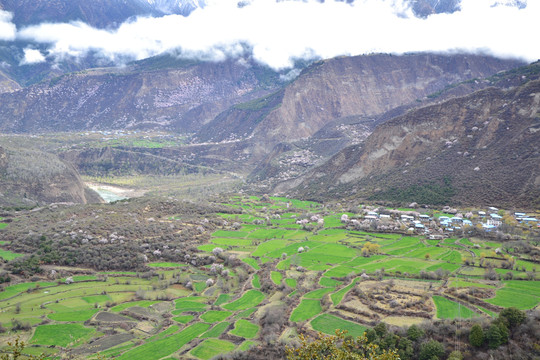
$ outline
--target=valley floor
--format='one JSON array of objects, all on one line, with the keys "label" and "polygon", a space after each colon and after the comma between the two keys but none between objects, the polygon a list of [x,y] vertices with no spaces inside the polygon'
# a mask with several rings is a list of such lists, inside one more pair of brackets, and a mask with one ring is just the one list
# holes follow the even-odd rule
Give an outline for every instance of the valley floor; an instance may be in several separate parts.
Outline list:
[{"label": "valley floor", "polygon": [[[217,225],[208,238],[195,243],[180,262],[165,259],[166,245],[153,250],[140,250],[148,260],[145,271],[98,271],[82,266],[41,265],[42,273],[25,280],[15,276],[0,291],[0,322],[5,332],[0,335],[2,343],[19,337],[29,344],[25,353],[78,358],[101,357],[133,360],[174,358],[207,360],[219,354],[245,350],[270,341],[296,342],[298,334],[321,332],[332,335],[339,328],[356,336],[381,322],[398,326],[409,326],[430,320],[451,319],[464,321],[494,317],[503,309],[511,306],[526,310],[538,308],[540,301],[540,284],[537,277],[537,260],[530,255],[538,251],[538,238],[533,239],[534,229],[525,230],[522,241],[499,242],[494,239],[469,236],[435,238],[408,232],[407,228],[388,231],[360,230],[351,220],[361,223],[371,208],[363,206],[344,209],[338,204],[324,204],[277,197],[235,196],[220,202],[225,211],[214,214],[210,221]],[[184,221],[185,214],[163,214],[160,223],[172,225]],[[8,261],[21,255],[8,250],[11,244],[3,241],[0,255]],[[456,338],[462,348],[468,348],[468,337]],[[16,219],[2,227],[20,226]],[[436,217],[445,215],[430,209],[430,216]],[[121,203],[98,205],[103,208],[121,205]]]}]

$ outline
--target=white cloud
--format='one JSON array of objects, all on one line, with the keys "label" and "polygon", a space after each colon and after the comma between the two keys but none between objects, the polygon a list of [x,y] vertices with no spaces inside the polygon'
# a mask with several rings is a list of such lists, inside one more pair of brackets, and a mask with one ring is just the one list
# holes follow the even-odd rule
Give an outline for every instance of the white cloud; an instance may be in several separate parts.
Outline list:
[{"label": "white cloud", "polygon": [[29,48],[25,48],[24,51],[24,57],[23,59],[20,63],[20,65],[26,65],[39,63],[47,61],[46,60],[45,56],[38,50]]},{"label": "white cloud", "polygon": [[140,18],[123,24],[114,31],[93,28],[81,22],[65,24],[43,24],[22,29],[18,34],[21,39],[50,44],[49,53],[54,56],[81,56],[92,50],[111,60],[127,59],[141,59],[169,51],[174,51],[184,57],[218,60],[231,56],[246,55],[246,48],[254,59],[276,69],[291,68],[295,59],[352,55],[376,52],[397,53],[426,51],[447,52],[483,52],[502,57],[513,57],[533,61],[540,58],[540,49],[533,40],[538,30],[537,21],[540,10],[540,1],[532,1],[524,8],[492,5],[501,2],[494,0],[462,0],[461,10],[451,14],[435,14],[423,19],[415,17],[403,0],[357,0],[351,4],[343,2],[327,1],[323,3],[313,0],[297,1],[252,0],[245,6],[238,8],[238,0],[213,0],[203,9],[197,9],[188,17],[173,15],[157,18]]},{"label": "white cloud", "polygon": [[13,17],[11,13],[0,9],[0,40],[4,40],[9,41],[14,40],[16,36],[16,26],[12,22]]}]

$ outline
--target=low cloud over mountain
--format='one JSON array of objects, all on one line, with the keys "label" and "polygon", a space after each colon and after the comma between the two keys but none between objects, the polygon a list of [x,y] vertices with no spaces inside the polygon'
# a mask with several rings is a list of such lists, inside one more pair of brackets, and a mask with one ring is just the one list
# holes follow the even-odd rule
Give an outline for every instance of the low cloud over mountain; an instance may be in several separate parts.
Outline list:
[{"label": "low cloud over mountain", "polygon": [[69,57],[83,57],[90,53],[118,63],[145,58],[168,51],[182,57],[217,61],[232,57],[250,57],[275,69],[293,68],[295,60],[321,58],[379,52],[400,54],[408,52],[454,52],[485,53],[501,57],[512,57],[532,61],[540,58],[540,48],[531,45],[529,39],[537,30],[537,16],[540,12],[540,2],[480,0],[445,1],[450,4],[440,13],[427,1],[423,2],[423,12],[419,12],[418,3],[405,0],[299,1],[252,0],[239,3],[238,0],[212,0],[205,2],[193,2],[189,16],[174,14],[157,17],[148,16],[132,18],[115,27],[97,28],[80,21],[65,23],[43,23],[15,28],[10,12],[0,11],[0,39],[9,41],[15,39],[42,45],[41,55],[52,62]]}]

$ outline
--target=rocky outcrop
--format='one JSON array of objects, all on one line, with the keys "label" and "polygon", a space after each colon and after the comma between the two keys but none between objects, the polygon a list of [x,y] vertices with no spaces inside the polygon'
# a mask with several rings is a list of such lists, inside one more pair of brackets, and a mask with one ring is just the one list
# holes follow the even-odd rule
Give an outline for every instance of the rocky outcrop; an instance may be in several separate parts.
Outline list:
[{"label": "rocky outcrop", "polygon": [[[293,193],[309,198],[339,196],[350,196],[395,201],[429,203],[492,204],[531,207],[540,207],[540,80],[522,80],[524,84],[509,89],[489,88],[464,97],[454,99],[412,111],[378,126],[363,144],[349,147],[338,153],[322,166],[310,172]],[[520,79],[525,78],[517,72],[516,77]]]},{"label": "rocky outcrop", "polygon": [[[280,101],[276,103],[276,98],[270,98],[265,108],[261,102],[240,105],[218,117],[207,126],[221,131],[201,132],[197,135],[200,141],[220,142],[233,138],[253,138],[255,152],[268,153],[277,143],[285,141],[294,141],[312,136],[328,123],[337,119],[352,116],[371,116],[378,115],[397,107],[413,103],[431,94],[442,90],[450,84],[478,77],[485,77],[500,71],[519,66],[520,62],[502,60],[490,57],[466,55],[456,55],[448,56],[428,54],[397,56],[377,54],[368,56],[344,57],[317,62],[304,70],[296,80],[285,88]],[[235,131],[238,127],[236,123],[239,118],[244,119],[240,131]]]},{"label": "rocky outcrop", "polygon": [[99,195],[86,187],[74,167],[60,160],[54,155],[35,150],[0,147],[0,206],[29,207],[38,205],[58,202],[85,203],[102,202]]}]

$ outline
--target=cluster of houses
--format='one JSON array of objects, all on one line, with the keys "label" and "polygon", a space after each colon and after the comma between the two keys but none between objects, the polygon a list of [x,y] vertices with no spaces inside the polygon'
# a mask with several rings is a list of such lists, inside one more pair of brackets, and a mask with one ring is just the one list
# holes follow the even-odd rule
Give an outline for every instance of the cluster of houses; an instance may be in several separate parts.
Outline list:
[{"label": "cluster of houses", "polygon": [[[374,221],[380,223],[396,222],[407,227],[407,231],[411,233],[428,234],[433,238],[437,238],[443,234],[450,234],[460,230],[469,231],[474,227],[479,227],[488,232],[496,230],[503,222],[503,218],[499,213],[499,209],[490,206],[486,211],[475,211],[474,213],[470,211],[464,214],[458,212],[455,209],[442,216],[434,217],[414,211],[384,210],[365,210],[363,220]],[[519,223],[529,227],[540,228],[540,224],[537,218],[521,212],[515,212],[513,215],[514,219]]]}]

